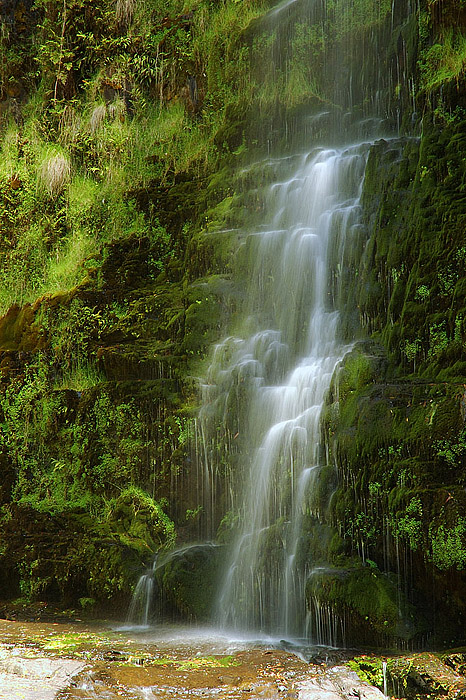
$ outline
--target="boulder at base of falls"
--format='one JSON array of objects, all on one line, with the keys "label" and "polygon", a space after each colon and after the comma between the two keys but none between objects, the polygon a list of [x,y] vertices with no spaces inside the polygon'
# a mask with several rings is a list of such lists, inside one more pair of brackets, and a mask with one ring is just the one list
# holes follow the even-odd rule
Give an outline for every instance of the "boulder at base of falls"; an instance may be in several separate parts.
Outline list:
[{"label": "boulder at base of falls", "polygon": [[391,659],[387,664],[387,674],[389,683],[393,688],[394,695],[398,697],[419,698],[434,696],[439,699],[462,700],[466,698],[466,678],[458,674],[435,655],[431,653],[423,653]]},{"label": "boulder at base of falls", "polygon": [[156,575],[157,583],[165,605],[171,607],[174,614],[188,620],[200,622],[208,619],[213,607],[220,577],[223,551],[222,547],[211,543],[190,545],[168,553],[164,561],[157,565]]},{"label": "boulder at base of falls", "polygon": [[[313,612],[315,627],[320,633],[322,643],[345,644],[363,644],[397,646],[414,639],[424,630],[423,621],[399,590],[393,578],[381,572],[374,566],[364,566],[353,560],[348,560],[348,567],[318,568],[309,576],[306,590],[310,608]],[[331,620],[329,634],[334,630],[345,630],[333,638],[329,638],[325,629],[325,620]]]}]

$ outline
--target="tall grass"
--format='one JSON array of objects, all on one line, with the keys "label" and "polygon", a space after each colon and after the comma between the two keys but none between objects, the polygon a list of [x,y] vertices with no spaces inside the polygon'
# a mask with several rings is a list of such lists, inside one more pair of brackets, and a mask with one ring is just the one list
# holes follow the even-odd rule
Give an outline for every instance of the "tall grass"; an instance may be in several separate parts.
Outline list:
[{"label": "tall grass", "polygon": [[44,276],[43,285],[41,291],[44,293],[53,293],[65,291],[75,286],[86,279],[87,275],[85,268],[85,261],[95,255],[99,249],[98,243],[94,236],[87,234],[81,230],[73,233],[57,250],[55,255],[48,256],[46,265],[44,271]]}]

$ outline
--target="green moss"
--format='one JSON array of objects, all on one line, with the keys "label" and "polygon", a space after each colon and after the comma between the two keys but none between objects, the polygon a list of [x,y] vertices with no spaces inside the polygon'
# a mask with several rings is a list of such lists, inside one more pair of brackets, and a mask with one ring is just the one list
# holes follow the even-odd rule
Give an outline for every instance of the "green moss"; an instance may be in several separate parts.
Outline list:
[{"label": "green moss", "polygon": [[347,661],[347,666],[351,669],[356,672],[360,679],[365,682],[382,690],[384,689],[383,662],[381,658],[366,656],[359,657],[356,657],[348,662]]},{"label": "green moss", "polygon": [[157,502],[141,489],[134,486],[130,487],[122,491],[118,497],[107,503],[108,514],[107,519],[113,529],[120,533],[124,543],[140,541],[146,550],[153,551],[173,546],[175,539],[175,531],[173,523]]},{"label": "green moss", "polygon": [[132,590],[135,574],[142,566],[141,556],[148,557],[147,546],[143,540],[138,541],[133,537],[130,542],[125,542],[119,531],[108,522],[103,523],[97,518],[87,515],[84,510],[58,514],[54,518],[40,513],[26,505],[12,508],[10,519],[1,526],[2,539],[7,543],[2,553],[3,579],[8,572],[17,571],[18,575],[17,586],[22,595],[29,600],[45,600],[69,606],[78,605],[79,599],[93,599],[96,607],[104,608],[110,604],[126,605]]},{"label": "green moss", "polygon": [[306,591],[311,603],[314,599],[321,605],[328,606],[332,612],[345,619],[348,639],[362,638],[378,642],[385,640],[392,644],[414,637],[422,628],[421,622],[413,607],[404,600],[400,600],[400,595],[395,582],[375,568],[367,566],[358,568],[340,568],[314,573],[308,581]]},{"label": "green moss", "polygon": [[206,545],[195,545],[177,550],[167,556],[165,560],[157,570],[156,574],[159,585],[166,600],[176,612],[186,618],[198,621],[208,620],[214,606],[222,560],[222,551],[220,547],[208,544]]}]

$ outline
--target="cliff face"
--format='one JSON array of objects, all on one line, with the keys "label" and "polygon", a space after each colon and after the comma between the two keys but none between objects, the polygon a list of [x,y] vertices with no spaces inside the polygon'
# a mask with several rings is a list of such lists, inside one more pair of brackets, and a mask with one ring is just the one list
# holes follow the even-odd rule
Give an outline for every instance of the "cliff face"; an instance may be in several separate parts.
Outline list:
[{"label": "cliff face", "polygon": [[173,545],[176,534],[193,528],[198,504],[196,490],[184,474],[189,469],[188,446],[193,436],[193,383],[187,369],[213,339],[219,316],[215,273],[225,266],[223,253],[198,235],[228,188],[228,180],[217,174],[222,153],[228,159],[225,106],[237,96],[239,76],[234,74],[240,32],[259,13],[257,2],[246,3],[239,14],[234,2],[216,7],[201,1],[188,10],[180,2],[14,2],[2,4],[1,65],[1,142],[0,191],[1,319],[0,324],[2,511],[2,599],[19,596],[58,600],[65,604],[118,605],[123,617],[134,582],[155,551]]},{"label": "cliff face", "polygon": [[[361,327],[361,340],[334,379],[323,422],[337,489],[326,519],[333,532],[331,559],[339,574],[309,585],[309,598],[347,621],[348,641],[396,641],[434,632],[439,643],[460,640],[464,626],[466,547],[465,441],[465,287],[464,197],[466,130],[464,3],[426,0],[419,3],[354,2],[294,3],[276,29],[271,29],[266,3],[195,3],[188,9],[179,2],[50,2],[12,2],[2,8],[0,244],[3,317],[0,322],[2,513],[2,596],[57,599],[70,604],[125,603],[139,571],[154,551],[219,526],[222,502],[207,524],[192,451],[197,396],[191,375],[237,305],[229,277],[238,228],[246,216],[260,218],[262,205],[255,189],[253,161],[263,152],[279,153],[339,130],[343,141],[363,139],[377,127],[384,136],[371,148],[362,199],[367,243],[347,263],[347,277],[359,312],[346,310],[347,327]],[[189,600],[176,601],[176,582],[166,573],[173,604],[189,614]],[[237,448],[227,441],[221,455]]]},{"label": "cliff face", "polygon": [[346,359],[328,402],[326,430],[333,457],[341,478],[334,504],[334,517],[348,553],[370,560],[369,564],[396,575],[397,584],[423,615],[427,628],[435,631],[437,640],[448,643],[462,637],[464,625],[465,512],[464,389],[463,265],[461,258],[464,241],[463,216],[456,188],[450,187],[446,160],[452,173],[462,169],[462,148],[454,146],[463,140],[464,123],[433,125],[426,121],[422,138],[377,143],[371,151],[364,191],[364,207],[369,236],[355,285],[358,304],[370,341],[361,342]]},{"label": "cliff face", "polygon": [[[340,481],[332,513],[348,555],[369,560],[369,566],[392,575],[399,589],[416,608],[421,630],[411,627],[411,635],[427,630],[438,643],[448,644],[464,638],[466,541],[465,445],[464,378],[465,374],[464,279],[464,204],[463,200],[465,123],[462,51],[464,47],[464,9],[454,2],[422,4],[418,15],[420,31],[417,54],[415,127],[403,139],[376,142],[369,158],[362,200],[368,237],[359,266],[354,271],[353,288],[366,338],[347,358],[329,399],[326,430]],[[363,589],[350,591],[335,580],[328,582],[324,598],[357,629],[367,611]],[[383,636],[383,626],[377,623],[377,611],[373,608],[372,634]]]}]

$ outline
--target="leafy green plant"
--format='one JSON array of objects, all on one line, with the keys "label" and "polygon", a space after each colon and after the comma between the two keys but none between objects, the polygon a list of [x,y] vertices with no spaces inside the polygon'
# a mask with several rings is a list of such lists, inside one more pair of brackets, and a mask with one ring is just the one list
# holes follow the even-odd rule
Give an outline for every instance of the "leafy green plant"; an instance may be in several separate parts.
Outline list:
[{"label": "leafy green plant", "polygon": [[421,501],[419,497],[415,496],[410,499],[403,513],[399,513],[394,517],[391,518],[391,529],[395,536],[405,540],[409,545],[412,550],[418,549],[422,542],[423,531],[422,522],[423,510]]},{"label": "leafy green plant", "polygon": [[451,28],[446,31],[442,37],[442,43],[436,43],[425,51],[420,63],[422,86],[425,91],[430,91],[440,87],[443,84],[453,81],[459,81],[466,68],[466,38],[461,30]]},{"label": "leafy green plant", "polygon": [[429,329],[429,346],[428,356],[433,357],[437,356],[448,347],[450,340],[447,333],[445,320],[441,322],[432,324]]},{"label": "leafy green plant", "polygon": [[420,300],[423,301],[427,300],[430,296],[431,291],[430,290],[426,285],[420,285],[417,289],[416,291],[415,298]]},{"label": "leafy green plant", "polygon": [[415,363],[420,354],[422,350],[422,343],[420,339],[415,339],[411,341],[407,340],[406,339],[402,345],[402,350],[408,361]]},{"label": "leafy green plant", "polygon": [[461,466],[463,457],[466,453],[466,429],[460,432],[456,439],[446,439],[437,441],[433,444],[436,451],[437,456],[442,458],[451,466]]},{"label": "leafy green plant", "polygon": [[431,549],[432,561],[439,569],[444,570],[455,568],[459,570],[466,568],[466,518],[459,517],[455,525],[450,526],[443,524],[436,526],[432,524],[429,530],[429,534],[431,541]]}]

